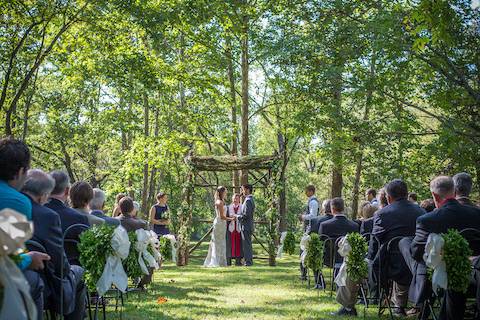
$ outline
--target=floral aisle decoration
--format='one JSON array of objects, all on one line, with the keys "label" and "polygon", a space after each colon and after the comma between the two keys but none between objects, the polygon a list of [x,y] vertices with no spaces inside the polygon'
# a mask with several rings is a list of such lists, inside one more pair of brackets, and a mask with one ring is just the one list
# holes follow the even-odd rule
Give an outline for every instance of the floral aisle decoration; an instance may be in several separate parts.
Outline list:
[{"label": "floral aisle decoration", "polygon": [[291,255],[295,254],[295,236],[293,232],[292,231],[288,231],[285,238],[284,245],[284,250],[287,254]]},{"label": "floral aisle decoration", "polygon": [[359,283],[368,276],[368,265],[366,259],[368,249],[368,245],[364,237],[356,232],[348,234],[339,241],[338,252],[344,259],[336,278],[335,279],[335,283],[339,286],[345,286],[347,277],[353,282]]},{"label": "floral aisle decoration", "polygon": [[304,265],[308,268],[314,271],[318,271],[321,270],[323,263],[324,246],[324,242],[320,238],[318,234],[315,233],[311,234],[306,246],[306,250],[307,252],[305,257],[305,261]]}]

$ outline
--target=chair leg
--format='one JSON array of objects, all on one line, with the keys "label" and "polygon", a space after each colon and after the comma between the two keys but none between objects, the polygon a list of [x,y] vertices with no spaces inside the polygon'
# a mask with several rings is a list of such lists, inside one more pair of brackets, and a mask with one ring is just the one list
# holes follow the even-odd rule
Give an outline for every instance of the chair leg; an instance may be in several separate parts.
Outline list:
[{"label": "chair leg", "polygon": [[362,300],[364,301],[364,305],[367,309],[368,307],[368,299],[367,299],[363,285],[363,284],[358,285],[360,286],[360,291],[362,298]]},{"label": "chair leg", "polygon": [[103,320],[106,320],[106,303],[105,298],[102,297],[102,308],[103,316]]}]

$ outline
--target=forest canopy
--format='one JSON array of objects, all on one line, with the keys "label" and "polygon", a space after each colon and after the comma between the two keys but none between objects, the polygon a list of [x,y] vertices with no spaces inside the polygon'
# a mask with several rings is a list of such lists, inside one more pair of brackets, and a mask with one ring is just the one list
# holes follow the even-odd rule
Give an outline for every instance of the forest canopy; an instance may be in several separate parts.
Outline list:
[{"label": "forest canopy", "polygon": [[[284,226],[293,224],[305,200],[303,189],[308,183],[316,184],[319,199],[341,195],[346,198],[351,213],[355,214],[366,188],[380,188],[391,178],[403,178],[421,198],[429,197],[428,182],[434,175],[467,171],[474,177],[475,185],[480,186],[480,12],[477,1],[392,1],[236,0],[232,1],[202,0],[16,1],[2,0],[0,4],[0,128],[1,136],[12,136],[25,140],[33,153],[33,167],[66,170],[72,181],[84,180],[107,191],[110,205],[116,193],[125,192],[137,199],[146,213],[160,189],[170,195],[172,209],[180,207],[182,187],[188,167],[183,159],[191,152],[198,156],[278,156],[281,160],[280,175],[281,191],[279,204]],[[262,181],[260,170],[244,170],[240,172],[204,173],[201,177],[205,185],[223,184],[235,187],[247,181]],[[197,216],[212,217],[212,188],[198,189],[194,209]]]}]

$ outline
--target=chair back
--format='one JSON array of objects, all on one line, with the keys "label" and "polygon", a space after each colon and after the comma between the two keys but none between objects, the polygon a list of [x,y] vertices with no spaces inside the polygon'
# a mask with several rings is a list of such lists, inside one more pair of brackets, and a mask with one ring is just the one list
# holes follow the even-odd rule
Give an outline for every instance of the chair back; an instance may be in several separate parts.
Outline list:
[{"label": "chair back", "polygon": [[79,235],[83,232],[89,228],[89,226],[84,224],[73,224],[67,228],[63,234],[63,244],[65,253],[70,264],[76,265],[80,265],[79,259],[80,253],[78,249],[79,239]]},{"label": "chair back", "polygon": [[324,240],[324,265],[330,268],[334,268],[336,263],[337,264],[341,264],[343,260],[343,256],[342,258],[338,252],[338,244],[341,237],[335,238],[333,238],[323,234],[321,234],[320,237],[323,242]]},{"label": "chair back", "polygon": [[472,250],[473,256],[479,256],[480,254],[480,230],[472,228],[468,228],[461,230],[459,233],[466,239],[469,244],[470,249]]}]

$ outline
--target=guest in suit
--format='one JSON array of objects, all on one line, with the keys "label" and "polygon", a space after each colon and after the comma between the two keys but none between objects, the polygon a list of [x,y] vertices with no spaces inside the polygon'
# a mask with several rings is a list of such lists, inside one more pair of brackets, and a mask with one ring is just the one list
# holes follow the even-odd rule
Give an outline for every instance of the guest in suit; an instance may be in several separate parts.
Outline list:
[{"label": "guest in suit", "polygon": [[119,205],[120,200],[127,195],[123,193],[120,193],[116,195],[115,199],[115,203],[114,208],[112,213],[112,217],[118,217],[121,213]]},{"label": "guest in suit", "polygon": [[[61,171],[54,171],[49,174],[55,181],[55,186],[52,192],[51,191],[49,202],[45,206],[55,211],[59,215],[61,223],[62,231],[63,233],[69,227],[74,224],[83,224],[88,226],[90,225],[87,217],[81,214],[77,211],[67,206],[66,203],[69,197],[70,191],[70,181],[69,177],[65,172]],[[78,233],[76,234],[73,233],[67,238],[78,239]]]},{"label": "guest in suit", "polygon": [[469,198],[472,188],[473,181],[471,177],[468,173],[463,172],[456,174],[453,178],[455,189],[455,196],[457,200],[460,204],[465,205],[476,206],[474,202]]},{"label": "guest in suit", "polygon": [[103,210],[104,210],[105,201],[106,197],[104,192],[100,189],[98,188],[94,188],[93,191],[93,198],[89,201],[90,214],[96,217],[104,220],[106,224],[114,226],[118,226],[121,224],[120,223],[119,219],[113,218],[106,215],[105,214]]},{"label": "guest in suit", "polygon": [[100,225],[106,222],[103,219],[99,218],[94,215],[90,214],[89,202],[93,199],[93,189],[88,182],[80,181],[73,184],[70,190],[70,198],[73,208],[83,215],[86,216],[90,225]]},{"label": "guest in suit", "polygon": [[254,217],[255,205],[252,193],[253,191],[253,186],[249,184],[244,184],[241,188],[242,194],[245,199],[243,204],[241,213],[237,216],[242,226],[242,248],[244,256],[245,266],[252,266],[253,264],[252,233],[254,229]]},{"label": "guest in suit", "polygon": [[331,219],[333,216],[331,209],[331,199],[325,199],[322,204],[322,208],[321,213],[322,211],[323,215],[319,216],[317,223],[318,223],[318,228],[312,228],[312,231],[314,231],[320,234],[319,229],[322,223]]},{"label": "guest in suit", "polygon": [[369,233],[371,233],[373,229],[373,217],[378,208],[376,205],[372,205],[372,204],[368,202],[364,202],[361,207],[360,210],[361,217],[360,218],[360,233],[363,235]]},{"label": "guest in suit", "polygon": [[[378,211],[374,216],[373,228],[368,251],[368,259],[372,262],[371,267],[375,275],[380,271],[383,277],[380,279],[376,278],[376,281],[382,281],[382,283],[387,279],[393,280],[394,284],[392,300],[395,306],[393,312],[399,316],[405,316],[405,310],[408,300],[408,291],[412,278],[408,268],[400,252],[394,249],[388,258],[385,253],[386,249],[386,244],[392,239],[399,236],[406,237],[415,235],[415,229],[416,219],[426,212],[417,205],[407,200],[408,190],[406,183],[399,179],[395,179],[387,184],[385,188],[389,205]],[[386,266],[379,270],[379,265]],[[380,247],[379,249],[376,239],[378,240]]]},{"label": "guest in suit", "polygon": [[[468,228],[480,229],[480,209],[469,205],[462,205],[455,198],[455,188],[453,178],[445,176],[439,176],[430,182],[430,189],[437,209],[418,218],[416,225],[416,230],[414,238],[405,238],[400,243],[400,247],[403,255],[413,274],[417,274],[420,272],[414,267],[424,266],[423,255],[425,251],[425,246],[429,233],[435,233],[439,234],[447,232],[448,229],[462,230]],[[463,319],[465,310],[465,304],[466,298],[464,294],[447,290],[440,310],[439,319]],[[474,255],[480,255],[480,248],[477,242],[472,242]],[[417,298],[424,295],[425,291],[421,292],[417,292]],[[424,277],[417,282],[426,282],[425,270]]]},{"label": "guest in suit", "polygon": [[130,197],[126,196],[121,199],[119,203],[120,213],[119,219],[122,226],[129,232],[134,231],[138,229],[143,229],[148,230],[148,225],[146,221],[133,217],[132,214],[134,210],[134,206],[133,201]]},{"label": "guest in suit", "polygon": [[[61,277],[63,272],[63,308],[65,319],[69,320],[74,319],[78,320],[83,319],[85,309],[86,289],[83,280],[83,274],[84,270],[81,267],[69,264],[62,246],[62,233],[59,215],[54,211],[44,206],[48,199],[50,193],[53,189],[55,185],[55,181],[52,177],[40,170],[29,170],[26,182],[22,190],[30,199],[32,206],[32,217],[34,228],[33,240],[39,243],[46,249],[46,253],[52,258],[47,262],[45,271],[40,273],[46,286],[45,295],[45,300],[51,304],[49,307],[54,309],[58,314],[60,311],[60,303]],[[41,316],[43,308],[38,310]]]},{"label": "guest in suit", "polygon": [[[328,221],[322,222],[319,228],[319,233],[323,238],[327,237],[335,240],[346,235],[351,232],[358,232],[359,228],[358,224],[348,219],[344,212],[344,200],[338,197],[331,200],[330,204],[333,215],[333,218],[329,219]],[[332,267],[331,258],[331,249],[326,246],[324,256],[324,262],[327,266]],[[342,260],[340,256],[335,253],[336,258],[334,263],[340,263]]]},{"label": "guest in suit", "polygon": [[410,192],[408,195],[408,200],[413,203],[418,204],[418,201],[417,203],[418,199],[417,194],[414,192]]},{"label": "guest in suit", "polygon": [[[312,221],[314,221],[314,228],[318,229],[318,221],[319,207],[319,203],[315,195],[316,188],[312,185],[308,185],[305,189],[305,194],[307,198],[307,204],[304,213],[299,215],[299,219],[303,222],[303,229],[304,233],[310,234],[312,230]],[[306,279],[307,270],[300,261],[300,270],[302,279]],[[299,254],[302,255],[302,250]]]}]

